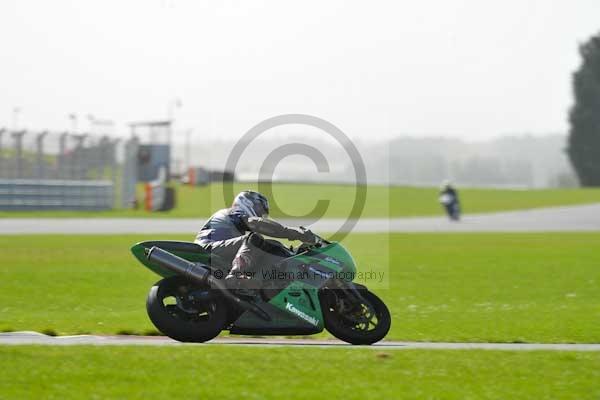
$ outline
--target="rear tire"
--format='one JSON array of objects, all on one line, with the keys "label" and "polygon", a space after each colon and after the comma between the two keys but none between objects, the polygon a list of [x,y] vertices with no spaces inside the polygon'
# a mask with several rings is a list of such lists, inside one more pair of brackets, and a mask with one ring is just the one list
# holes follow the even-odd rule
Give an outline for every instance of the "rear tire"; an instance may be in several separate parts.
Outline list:
[{"label": "rear tire", "polygon": [[224,300],[218,295],[206,300],[190,302],[188,298],[191,291],[209,290],[208,286],[204,288],[176,276],[163,279],[158,282],[151,288],[147,298],[146,306],[148,315],[157,329],[164,334],[176,340],[183,342],[204,342],[210,340],[219,334],[227,322],[227,306]]},{"label": "rear tire", "polygon": [[[355,305],[352,310],[344,310],[344,300],[345,298],[343,292],[339,290],[326,290],[321,293],[321,305],[326,329],[334,336],[343,341],[356,345],[369,345],[378,342],[386,336],[391,326],[391,317],[388,309],[384,302],[374,294],[365,289],[360,291],[365,301],[359,305]],[[369,304],[374,313],[370,313],[365,302]]]}]

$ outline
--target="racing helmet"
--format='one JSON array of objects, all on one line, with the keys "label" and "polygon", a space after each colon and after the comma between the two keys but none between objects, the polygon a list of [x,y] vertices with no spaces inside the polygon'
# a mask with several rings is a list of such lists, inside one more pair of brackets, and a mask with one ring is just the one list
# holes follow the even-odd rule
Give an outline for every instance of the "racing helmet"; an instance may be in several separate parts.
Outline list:
[{"label": "racing helmet", "polygon": [[445,179],[442,183],[440,187],[440,190],[444,190],[448,189],[452,187],[452,183],[449,179]]},{"label": "racing helmet", "polygon": [[260,217],[267,216],[269,212],[269,205],[268,200],[265,196],[260,193],[251,190],[247,190],[239,193],[234,199],[232,204],[232,208],[236,208],[242,210],[250,216]]}]

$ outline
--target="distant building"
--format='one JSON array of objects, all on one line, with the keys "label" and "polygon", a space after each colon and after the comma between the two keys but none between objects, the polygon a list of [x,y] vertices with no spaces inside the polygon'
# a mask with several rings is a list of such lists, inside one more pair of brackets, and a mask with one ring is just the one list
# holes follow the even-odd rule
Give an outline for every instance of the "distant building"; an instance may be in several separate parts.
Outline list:
[{"label": "distant building", "polygon": [[133,137],[137,137],[140,141],[138,153],[138,181],[145,182],[149,182],[157,179],[161,168],[165,168],[167,172],[167,180],[171,175],[171,151],[172,121],[168,120],[161,120],[157,121],[146,121],[130,123],[131,133]]}]

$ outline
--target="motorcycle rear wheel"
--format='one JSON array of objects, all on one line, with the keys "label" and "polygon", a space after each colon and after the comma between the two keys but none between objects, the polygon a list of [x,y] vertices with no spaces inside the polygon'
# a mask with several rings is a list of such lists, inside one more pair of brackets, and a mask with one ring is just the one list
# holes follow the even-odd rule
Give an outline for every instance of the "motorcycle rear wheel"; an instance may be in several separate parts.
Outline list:
[{"label": "motorcycle rear wheel", "polygon": [[189,301],[190,293],[209,288],[203,288],[179,277],[175,276],[160,280],[151,288],[147,298],[146,306],[149,317],[158,330],[169,337],[182,342],[204,342],[210,340],[218,335],[224,327],[227,321],[227,306],[224,300],[217,296],[201,301]]},{"label": "motorcycle rear wheel", "polygon": [[343,341],[356,345],[369,345],[378,342],[386,336],[391,326],[391,317],[388,309],[384,302],[373,293],[367,290],[361,291],[364,301],[359,304],[353,303],[350,309],[348,309],[350,302],[342,290],[325,290],[321,295],[321,305],[326,329],[334,336]]}]

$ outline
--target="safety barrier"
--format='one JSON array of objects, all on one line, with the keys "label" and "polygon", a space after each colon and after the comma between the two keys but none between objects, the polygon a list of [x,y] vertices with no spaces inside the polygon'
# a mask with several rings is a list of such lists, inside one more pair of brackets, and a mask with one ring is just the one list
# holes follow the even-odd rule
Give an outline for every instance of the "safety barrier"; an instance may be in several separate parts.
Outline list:
[{"label": "safety barrier", "polygon": [[166,187],[165,183],[158,181],[154,181],[145,184],[145,209],[148,211],[157,211],[162,209],[165,200],[166,194]]},{"label": "safety barrier", "polygon": [[144,206],[147,211],[168,211],[175,207],[175,192],[173,188],[168,186],[167,181],[167,170],[165,167],[161,167],[158,172],[158,176],[155,180],[145,184]]},{"label": "safety barrier", "polygon": [[201,167],[190,167],[184,177],[183,182],[190,185],[195,186],[205,185],[214,182],[233,182],[235,177],[234,173],[226,171],[209,170]]},{"label": "safety barrier", "polygon": [[23,179],[0,179],[0,210],[105,210],[112,209],[115,203],[113,182],[105,180],[88,181],[74,180],[45,180]]}]

